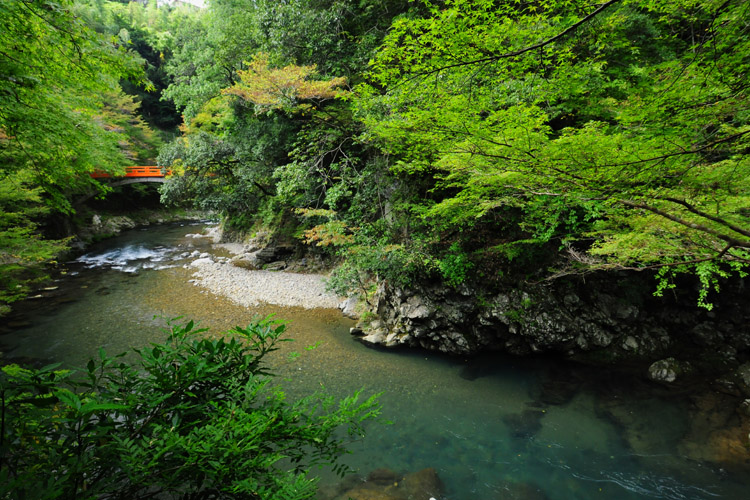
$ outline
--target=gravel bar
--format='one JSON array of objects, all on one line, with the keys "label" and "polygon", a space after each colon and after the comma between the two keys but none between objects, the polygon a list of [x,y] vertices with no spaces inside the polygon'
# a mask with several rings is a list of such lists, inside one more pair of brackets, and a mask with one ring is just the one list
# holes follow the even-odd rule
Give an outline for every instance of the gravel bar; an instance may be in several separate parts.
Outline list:
[{"label": "gravel bar", "polygon": [[210,258],[199,258],[189,265],[197,270],[194,274],[196,284],[217,295],[225,296],[237,304],[248,307],[255,306],[263,303],[283,306],[302,307],[307,309],[320,308],[337,308],[343,299],[325,290],[324,275],[258,270],[250,270],[235,266],[228,262],[217,262]]}]

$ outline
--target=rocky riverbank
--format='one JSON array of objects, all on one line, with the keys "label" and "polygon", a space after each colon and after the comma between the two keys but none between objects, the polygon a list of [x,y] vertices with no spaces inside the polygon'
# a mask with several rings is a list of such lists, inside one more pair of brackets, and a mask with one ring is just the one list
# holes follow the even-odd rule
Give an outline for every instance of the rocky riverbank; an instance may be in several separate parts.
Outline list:
[{"label": "rocky riverbank", "polygon": [[[523,285],[489,293],[478,285],[455,290],[444,286],[426,284],[406,290],[381,284],[371,301],[373,305],[369,320],[361,324],[364,341],[389,347],[412,346],[454,354],[465,355],[488,351],[501,351],[519,355],[552,352],[571,359],[596,364],[633,364],[651,367],[646,373],[655,381],[672,383],[709,373],[716,375],[730,372],[750,361],[750,311],[743,283],[727,283],[722,294],[714,298],[713,310],[697,307],[693,290],[676,291],[664,297],[653,297],[654,283],[647,275],[604,275],[540,285]],[[732,390],[739,393],[745,377],[740,377]]]}]

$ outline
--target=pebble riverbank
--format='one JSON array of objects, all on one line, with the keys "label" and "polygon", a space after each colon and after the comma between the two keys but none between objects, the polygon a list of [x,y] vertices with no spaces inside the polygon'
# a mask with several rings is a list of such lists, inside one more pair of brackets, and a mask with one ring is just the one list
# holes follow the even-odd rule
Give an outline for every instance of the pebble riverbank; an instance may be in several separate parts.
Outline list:
[{"label": "pebble riverbank", "polygon": [[[283,306],[300,307],[308,309],[321,308],[338,308],[343,299],[326,290],[324,274],[306,274],[280,271],[252,270],[237,266],[231,258],[214,256],[203,252],[187,266],[195,269],[192,282],[214,294],[226,297],[238,305],[247,307],[256,306],[263,303]],[[221,244],[221,248],[237,254],[243,250],[240,244],[236,248]]]}]

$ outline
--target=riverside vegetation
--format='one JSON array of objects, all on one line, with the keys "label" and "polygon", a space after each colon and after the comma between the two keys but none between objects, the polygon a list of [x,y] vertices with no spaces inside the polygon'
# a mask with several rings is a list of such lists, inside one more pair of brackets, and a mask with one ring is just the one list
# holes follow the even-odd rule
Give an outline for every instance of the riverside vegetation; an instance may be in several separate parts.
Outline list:
[{"label": "riverside vegetation", "polygon": [[110,357],[101,349],[99,359],[89,361],[84,371],[59,370],[59,364],[32,370],[9,364],[0,371],[2,430],[0,437],[0,494],[5,498],[186,498],[302,499],[315,496],[315,481],[305,476],[312,465],[329,464],[343,474],[347,467],[337,462],[347,440],[360,438],[365,421],[379,416],[379,406],[374,396],[366,400],[357,395],[338,401],[319,393],[291,402],[274,383],[263,359],[283,340],[284,324],[265,318],[216,338],[205,337],[205,330],[194,328],[193,322],[171,322],[166,342],[134,350],[135,361],[124,362],[125,353]]}]

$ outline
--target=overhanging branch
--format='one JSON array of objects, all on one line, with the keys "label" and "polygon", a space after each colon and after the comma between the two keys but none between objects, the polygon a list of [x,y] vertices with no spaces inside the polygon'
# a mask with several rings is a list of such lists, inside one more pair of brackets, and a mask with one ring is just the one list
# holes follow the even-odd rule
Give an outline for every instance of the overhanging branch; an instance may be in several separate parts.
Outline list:
[{"label": "overhanging branch", "polygon": [[644,203],[635,202],[630,200],[618,200],[621,204],[634,208],[642,209],[653,213],[691,229],[709,234],[725,242],[732,247],[746,248],[750,250],[750,240],[739,240],[704,225],[695,223],[681,218],[660,209]]},{"label": "overhanging branch", "polygon": [[488,63],[519,56],[525,53],[539,49],[551,44],[575,31],[581,26],[585,24],[609,7],[619,2],[621,0],[611,0],[599,6],[596,10],[595,10],[575,23],[556,35],[535,44],[518,50],[490,56],[469,61],[465,61],[443,66],[432,70],[418,73],[410,78],[403,81],[405,83],[419,77],[429,76],[446,70],[454,68]]},{"label": "overhanging branch", "polygon": [[670,197],[662,197],[661,199],[678,204],[686,208],[690,212],[707,219],[722,225],[746,237],[750,238],[750,231],[744,229],[734,225],[724,219],[717,217],[711,215],[698,209],[684,200]]}]

